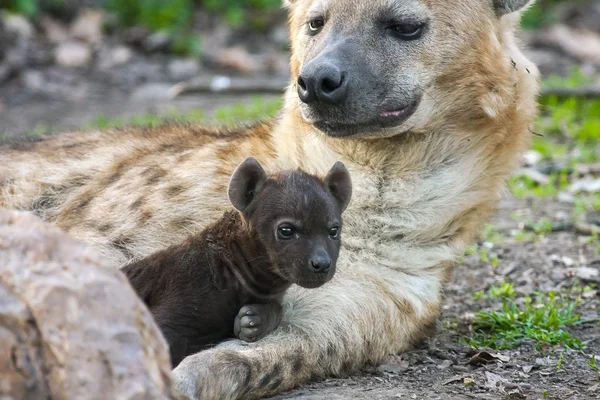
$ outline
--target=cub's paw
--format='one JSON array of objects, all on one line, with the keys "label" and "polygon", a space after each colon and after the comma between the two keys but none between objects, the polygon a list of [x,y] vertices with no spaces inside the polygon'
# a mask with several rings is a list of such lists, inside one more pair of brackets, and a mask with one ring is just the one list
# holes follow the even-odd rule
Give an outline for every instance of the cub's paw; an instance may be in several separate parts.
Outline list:
[{"label": "cub's paw", "polygon": [[234,334],[239,339],[248,342],[254,342],[265,336],[270,332],[266,332],[266,327],[263,320],[265,314],[264,305],[257,304],[255,305],[247,305],[242,307],[235,319],[234,326]]}]

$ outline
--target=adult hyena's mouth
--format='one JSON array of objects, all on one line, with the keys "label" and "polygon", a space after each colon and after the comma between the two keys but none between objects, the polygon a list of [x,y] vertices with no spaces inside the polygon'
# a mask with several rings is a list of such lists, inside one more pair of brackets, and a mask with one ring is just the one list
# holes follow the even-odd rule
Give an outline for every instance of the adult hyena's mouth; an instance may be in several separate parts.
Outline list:
[{"label": "adult hyena's mouth", "polygon": [[316,116],[308,115],[308,119],[303,113],[304,118],[310,122],[317,128],[328,136],[341,138],[345,137],[360,136],[369,136],[373,133],[385,129],[393,128],[401,125],[407,121],[416,111],[420,103],[421,97],[419,96],[407,105],[392,107],[385,107],[373,112],[369,117],[354,121],[350,118],[340,120],[339,118],[329,118],[326,116]]}]

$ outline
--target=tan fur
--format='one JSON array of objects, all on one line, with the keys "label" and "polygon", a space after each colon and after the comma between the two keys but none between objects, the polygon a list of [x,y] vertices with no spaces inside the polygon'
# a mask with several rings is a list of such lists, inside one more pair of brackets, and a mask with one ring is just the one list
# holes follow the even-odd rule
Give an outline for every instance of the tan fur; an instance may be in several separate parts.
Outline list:
[{"label": "tan fur", "polygon": [[[400,126],[377,133],[378,139],[332,139],[322,134],[301,118],[294,83],[289,87],[282,116],[273,122],[226,132],[188,125],[64,135],[29,144],[0,148],[0,207],[33,210],[80,240],[99,248],[117,266],[180,240],[216,219],[228,206],[225,187],[232,170],[245,156],[255,156],[268,171],[299,166],[312,173],[325,174],[334,162],[341,159],[352,173],[354,194],[344,219],[344,245],[334,280],[322,288],[308,291],[295,288],[287,297],[284,324],[274,333],[253,346],[234,341],[188,358],[174,371],[180,389],[193,398],[212,399],[256,398],[286,390],[310,379],[349,373],[392,354],[409,349],[435,321],[439,313],[442,287],[449,276],[449,265],[461,254],[495,207],[508,175],[514,168],[530,137],[529,126],[536,115],[537,69],[520,53],[513,36],[519,13],[497,18],[490,1],[412,0],[420,8],[427,9],[436,28],[425,50],[419,51],[416,63],[422,80],[427,82],[424,98],[415,114]],[[300,71],[306,40],[302,33],[307,11],[317,3],[328,3],[363,19],[372,8],[392,0],[289,0],[292,47],[291,67],[294,78]]]}]

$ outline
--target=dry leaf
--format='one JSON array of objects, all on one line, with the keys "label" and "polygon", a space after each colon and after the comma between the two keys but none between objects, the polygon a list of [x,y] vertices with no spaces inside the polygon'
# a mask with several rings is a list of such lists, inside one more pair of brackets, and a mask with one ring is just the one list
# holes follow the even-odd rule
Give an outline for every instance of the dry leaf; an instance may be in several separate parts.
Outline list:
[{"label": "dry leaf", "polygon": [[502,355],[498,353],[490,353],[485,351],[481,351],[472,356],[468,362],[468,364],[473,365],[483,365],[493,361],[497,361],[506,362],[510,361],[510,357]]},{"label": "dry leaf", "polygon": [[529,366],[523,366],[522,368],[523,372],[528,373],[532,372],[530,371],[535,367],[531,365],[527,365]]}]

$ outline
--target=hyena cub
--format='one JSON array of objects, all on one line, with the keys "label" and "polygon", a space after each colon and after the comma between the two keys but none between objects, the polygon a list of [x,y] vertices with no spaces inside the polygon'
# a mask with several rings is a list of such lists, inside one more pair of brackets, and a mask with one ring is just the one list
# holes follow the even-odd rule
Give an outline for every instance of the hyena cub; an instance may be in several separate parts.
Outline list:
[{"label": "hyena cub", "polygon": [[228,194],[231,204],[237,209],[226,212],[220,220],[180,245],[175,245],[124,267],[123,271],[129,279],[133,287],[148,306],[169,344],[174,368],[187,356],[233,336],[251,342],[262,338],[278,326],[282,317],[281,303],[284,292],[294,283],[306,288],[316,288],[326,283],[333,277],[340,248],[340,239],[342,224],[341,215],[349,203],[352,189],[350,175],[341,161],[335,164],[323,180],[299,170],[267,176],[260,164],[253,158],[248,158],[236,168],[229,183]]}]

